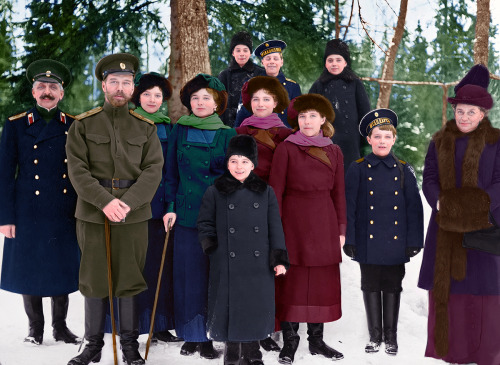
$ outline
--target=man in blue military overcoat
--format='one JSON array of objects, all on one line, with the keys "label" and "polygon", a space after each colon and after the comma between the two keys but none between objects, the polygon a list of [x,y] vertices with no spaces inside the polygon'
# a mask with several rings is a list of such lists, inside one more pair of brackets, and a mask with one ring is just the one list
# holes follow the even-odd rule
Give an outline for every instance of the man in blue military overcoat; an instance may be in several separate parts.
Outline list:
[{"label": "man in blue military overcoat", "polygon": [[73,117],[61,111],[58,106],[64,95],[64,88],[68,86],[71,80],[70,72],[66,66],[54,60],[42,59],[34,62],[27,68],[27,78],[32,84],[32,94],[36,102],[35,107],[26,112],[8,118],[4,126],[0,144],[0,189],[2,193],[0,204],[0,231],[5,237],[0,288],[12,292],[22,294],[25,309],[29,322],[29,333],[24,341],[39,345],[43,342],[44,321],[42,297],[51,297],[53,335],[56,341],[75,344],[80,340],[66,327],[66,317],[69,303],[68,294],[78,290],[78,274],[80,254],[76,239],[74,214],[76,202],[76,194],[68,178],[65,146],[68,130],[73,121]]}]

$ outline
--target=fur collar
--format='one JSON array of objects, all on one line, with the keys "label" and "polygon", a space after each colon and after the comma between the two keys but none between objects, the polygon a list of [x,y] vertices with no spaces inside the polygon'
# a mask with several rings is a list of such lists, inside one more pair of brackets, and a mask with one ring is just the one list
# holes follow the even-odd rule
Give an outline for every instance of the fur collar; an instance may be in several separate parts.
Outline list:
[{"label": "fur collar", "polygon": [[239,66],[234,57],[235,56],[231,56],[231,60],[229,66],[230,69],[233,70],[238,70],[242,69],[248,72],[252,72],[254,70],[255,66],[255,65],[252,60],[253,59],[249,59],[246,64],[242,67]]},{"label": "fur collar", "polygon": [[346,82],[351,82],[359,78],[351,69],[349,66],[346,66],[342,72],[338,75],[335,75],[331,74],[325,67],[319,78],[319,81],[324,84],[328,83],[332,80],[342,80]]},{"label": "fur collar", "polygon": [[246,188],[254,192],[261,193],[265,192],[267,188],[266,182],[259,177],[252,171],[246,180],[242,183],[236,179],[226,170],[223,175],[222,175],[216,179],[214,184],[217,190],[222,193],[228,195],[234,192],[239,189],[243,189]]}]

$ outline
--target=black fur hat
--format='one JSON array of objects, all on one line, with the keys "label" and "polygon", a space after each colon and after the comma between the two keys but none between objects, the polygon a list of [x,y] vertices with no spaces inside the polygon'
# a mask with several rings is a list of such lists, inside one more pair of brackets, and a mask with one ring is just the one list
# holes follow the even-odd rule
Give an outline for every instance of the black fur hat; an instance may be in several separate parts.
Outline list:
[{"label": "black fur hat", "polygon": [[240,31],[233,36],[230,43],[230,54],[232,55],[234,48],[238,45],[244,45],[248,47],[250,51],[251,54],[252,52],[253,44],[251,35],[248,32],[244,31]]},{"label": "black fur hat", "polygon": [[341,55],[345,60],[347,63],[349,67],[351,63],[350,58],[350,53],[348,45],[343,41],[339,39],[334,39],[327,42],[324,55],[324,62],[326,62],[327,57],[333,54]]},{"label": "black fur hat", "polygon": [[163,96],[163,101],[167,100],[171,97],[172,93],[172,87],[168,79],[161,75],[156,73],[148,73],[144,74],[138,73],[135,78],[134,82],[135,86],[134,92],[131,100],[136,106],[140,106],[140,96],[143,92],[152,88],[158,86],[162,92]]},{"label": "black fur hat", "polygon": [[258,161],[258,151],[256,142],[252,136],[242,134],[232,137],[229,143],[226,154],[226,165],[230,157],[234,155],[238,155],[247,157],[254,165],[256,168]]}]

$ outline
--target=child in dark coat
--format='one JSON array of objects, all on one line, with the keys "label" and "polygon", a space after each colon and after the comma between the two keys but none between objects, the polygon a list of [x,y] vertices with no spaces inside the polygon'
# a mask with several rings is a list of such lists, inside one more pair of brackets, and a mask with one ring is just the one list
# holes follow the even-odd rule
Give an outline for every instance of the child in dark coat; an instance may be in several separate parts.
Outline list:
[{"label": "child in dark coat", "polygon": [[396,139],[397,116],[391,109],[376,109],[365,115],[360,122],[359,129],[362,136],[367,138],[373,152],[351,164],[346,175],[347,229],[344,253],[360,263],[361,281],[370,339],[364,350],[368,353],[374,353],[379,351],[382,339],[385,343],[385,353],[396,356],[398,350],[397,339],[397,329],[402,281],[405,274],[405,263],[420,251],[423,245],[423,208],[414,172],[410,165],[398,159],[391,151]]},{"label": "child in dark coat", "polygon": [[209,291],[208,300],[207,330],[209,339],[226,342],[224,364],[238,364],[241,356],[249,364],[256,365],[263,364],[258,341],[264,339],[274,332],[275,305],[274,300],[274,276],[284,274],[289,265],[277,200],[273,190],[252,171],[257,164],[257,146],[253,137],[245,135],[237,135],[230,140],[226,156],[226,171],[205,192],[199,213],[197,224],[201,246],[210,259]]}]

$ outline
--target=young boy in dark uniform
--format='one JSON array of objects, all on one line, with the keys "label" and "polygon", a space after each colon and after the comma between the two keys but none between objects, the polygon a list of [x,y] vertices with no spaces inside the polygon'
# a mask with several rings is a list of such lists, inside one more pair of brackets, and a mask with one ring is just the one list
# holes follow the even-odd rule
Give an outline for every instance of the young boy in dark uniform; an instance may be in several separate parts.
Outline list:
[{"label": "young boy in dark uniform", "polygon": [[361,271],[361,288],[364,300],[370,339],[364,350],[369,353],[378,352],[383,339],[386,353],[395,356],[398,350],[397,339],[397,329],[402,281],[405,274],[405,263],[420,251],[423,245],[423,209],[414,171],[410,165],[398,159],[391,150],[396,140],[397,115],[391,109],[376,109],[366,114],[360,122],[359,131],[372,147],[372,153],[352,163],[347,171],[346,180],[347,230],[344,251],[350,257],[359,262]]}]

